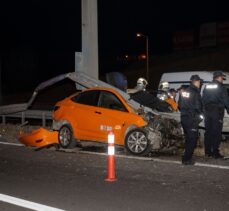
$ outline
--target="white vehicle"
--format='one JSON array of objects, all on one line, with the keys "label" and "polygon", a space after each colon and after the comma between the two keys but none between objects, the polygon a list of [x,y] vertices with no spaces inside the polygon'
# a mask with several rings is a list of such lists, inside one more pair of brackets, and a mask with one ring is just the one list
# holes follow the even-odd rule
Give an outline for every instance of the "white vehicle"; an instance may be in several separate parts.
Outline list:
[{"label": "white vehicle", "polygon": [[[172,88],[177,89],[182,85],[189,85],[190,83],[190,79],[191,75],[195,75],[195,74],[199,75],[202,80],[203,78],[203,85],[201,89],[201,95],[203,91],[203,90],[206,85],[207,84],[212,81],[213,77],[213,71],[191,71],[189,72],[178,72],[164,73],[161,77],[159,85],[159,87],[162,82],[167,81],[169,84],[169,88]],[[225,110],[224,122],[223,127],[223,135],[227,135],[228,132],[229,134],[229,116]],[[224,81],[224,85],[227,89],[229,94],[229,72],[222,72],[226,75],[226,80]],[[179,111],[174,113],[170,114],[171,115],[176,119],[179,121],[180,117]],[[199,126],[204,128],[204,124],[203,121]],[[179,96],[177,93],[176,100],[178,100]]]},{"label": "white vehicle", "polygon": [[[168,82],[169,84],[169,88],[173,88],[176,89],[180,87],[182,85],[189,85],[190,83],[190,78],[191,76],[196,74],[200,76],[204,81],[203,82],[202,91],[206,84],[212,81],[213,76],[213,72],[209,71],[192,71],[188,72],[177,72],[165,73],[161,76],[160,83],[160,84],[164,81]],[[226,76],[226,81],[225,79],[224,84],[229,91],[229,72],[223,72]]]}]

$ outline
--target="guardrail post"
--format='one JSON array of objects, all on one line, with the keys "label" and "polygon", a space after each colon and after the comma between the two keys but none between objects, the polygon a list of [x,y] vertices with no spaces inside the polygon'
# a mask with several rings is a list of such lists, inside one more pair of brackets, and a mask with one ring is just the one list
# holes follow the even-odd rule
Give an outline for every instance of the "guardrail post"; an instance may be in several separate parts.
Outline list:
[{"label": "guardrail post", "polygon": [[6,116],[4,115],[2,115],[2,122],[4,126],[6,123]]},{"label": "guardrail post", "polygon": [[45,127],[46,125],[46,121],[45,112],[43,112],[42,115],[42,127]]},{"label": "guardrail post", "polygon": [[13,117],[11,118],[17,118],[17,120],[21,121],[21,125],[25,125],[27,123],[26,119],[40,119],[38,120],[42,122],[39,123],[40,127],[41,125],[46,128],[47,120],[52,120],[52,116],[50,111],[46,110],[27,110],[27,111],[4,115],[0,115],[0,123],[5,124],[6,124],[7,118]]},{"label": "guardrail post", "polygon": [[24,124],[25,122],[25,112],[22,112],[21,120],[21,124]]}]

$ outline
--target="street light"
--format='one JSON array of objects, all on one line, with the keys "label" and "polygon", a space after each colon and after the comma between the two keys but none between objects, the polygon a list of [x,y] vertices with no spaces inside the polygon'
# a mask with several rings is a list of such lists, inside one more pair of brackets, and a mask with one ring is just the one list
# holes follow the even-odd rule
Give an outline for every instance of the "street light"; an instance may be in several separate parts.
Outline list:
[{"label": "street light", "polygon": [[146,39],[146,78],[148,82],[149,80],[149,41],[148,36],[141,33],[137,33],[136,36],[138,37],[142,37]]}]

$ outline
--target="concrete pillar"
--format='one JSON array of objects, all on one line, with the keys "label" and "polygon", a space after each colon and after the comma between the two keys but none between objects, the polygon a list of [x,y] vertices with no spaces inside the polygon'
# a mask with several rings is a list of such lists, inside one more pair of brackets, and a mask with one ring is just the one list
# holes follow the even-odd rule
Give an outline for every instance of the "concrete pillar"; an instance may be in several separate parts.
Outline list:
[{"label": "concrete pillar", "polygon": [[[98,69],[98,31],[97,12],[97,0],[81,0],[82,12],[82,59],[75,62],[81,62],[82,64],[82,71],[91,76],[97,79],[98,79],[99,74]],[[81,66],[80,64],[76,64],[75,69],[75,71],[77,71],[77,67],[80,68]],[[79,54],[77,57],[79,60]]]}]

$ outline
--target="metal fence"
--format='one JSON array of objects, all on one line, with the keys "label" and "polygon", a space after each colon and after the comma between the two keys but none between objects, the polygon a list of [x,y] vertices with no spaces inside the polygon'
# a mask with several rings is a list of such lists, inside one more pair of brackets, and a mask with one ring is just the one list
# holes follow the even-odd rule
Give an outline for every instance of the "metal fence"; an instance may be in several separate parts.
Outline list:
[{"label": "metal fence", "polygon": [[10,114],[5,115],[1,115],[2,119],[2,123],[5,124],[7,123],[7,119],[10,118],[16,118],[20,119],[22,125],[25,124],[27,119],[36,119],[41,120],[41,123],[42,127],[45,127],[47,122],[47,120],[52,120],[52,111],[42,110],[26,110],[26,111]]}]

